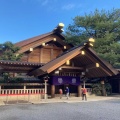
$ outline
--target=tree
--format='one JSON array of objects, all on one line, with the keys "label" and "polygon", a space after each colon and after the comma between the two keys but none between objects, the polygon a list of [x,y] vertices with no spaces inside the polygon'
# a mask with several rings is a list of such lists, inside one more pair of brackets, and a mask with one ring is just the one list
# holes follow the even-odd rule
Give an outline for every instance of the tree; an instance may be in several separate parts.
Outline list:
[{"label": "tree", "polygon": [[[93,83],[92,86],[92,93],[96,94],[97,95],[102,95],[102,88],[103,90],[102,85],[100,82],[96,82],[98,83]],[[110,84],[110,82],[109,84],[106,80],[104,87],[105,87],[106,95],[110,95],[111,94],[111,90],[112,88]]]},{"label": "tree", "polygon": [[93,48],[98,54],[98,55],[106,60],[111,63],[114,67],[119,68],[120,68],[120,31],[120,9],[113,9],[113,10],[105,12],[104,10],[100,11],[96,10],[92,13],[88,14],[86,14],[83,16],[77,16],[73,19],[73,23],[68,25],[65,35],[66,37],[66,41],[75,45],[77,45],[84,41],[89,39],[89,37],[94,37],[95,41],[96,41]]},{"label": "tree", "polygon": [[6,42],[2,44],[0,44],[0,52],[1,56],[0,54],[0,60],[9,60],[16,61],[20,60],[20,59],[22,56],[22,54],[17,54],[17,53],[20,49],[20,48],[16,46],[15,47],[13,43],[8,41],[9,42]]},{"label": "tree", "polygon": [[[16,61],[20,60],[20,59],[22,56],[22,54],[17,54],[17,52],[21,49],[18,47],[14,46],[14,44],[13,43],[8,41],[9,42],[6,42],[2,44],[0,44],[0,60],[9,60]],[[11,80],[15,78],[11,78],[9,72],[5,73],[7,72],[4,72],[1,74],[3,77],[4,82],[8,82],[13,81]]]}]

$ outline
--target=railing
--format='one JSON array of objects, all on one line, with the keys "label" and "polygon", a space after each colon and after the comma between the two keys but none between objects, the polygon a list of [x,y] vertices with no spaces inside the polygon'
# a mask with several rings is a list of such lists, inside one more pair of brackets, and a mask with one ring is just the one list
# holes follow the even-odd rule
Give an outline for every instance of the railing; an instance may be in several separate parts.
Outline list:
[{"label": "railing", "polygon": [[45,94],[45,89],[1,89],[0,91],[0,95],[23,95],[36,94]]},{"label": "railing", "polygon": [[11,100],[13,104],[19,103],[23,103],[21,102],[26,103],[31,102],[35,100],[41,100],[45,98],[45,89],[1,89],[0,92],[0,100],[2,100],[6,103],[4,104],[11,104]]}]

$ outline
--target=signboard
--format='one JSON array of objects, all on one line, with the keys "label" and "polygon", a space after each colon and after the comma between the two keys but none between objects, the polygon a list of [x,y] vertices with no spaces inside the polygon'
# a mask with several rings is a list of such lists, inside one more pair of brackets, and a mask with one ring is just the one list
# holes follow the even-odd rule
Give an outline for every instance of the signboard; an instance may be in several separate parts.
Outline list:
[{"label": "signboard", "polygon": [[54,76],[52,77],[51,78],[51,84],[56,85],[70,84],[73,85],[80,85],[80,77],[64,76]]}]

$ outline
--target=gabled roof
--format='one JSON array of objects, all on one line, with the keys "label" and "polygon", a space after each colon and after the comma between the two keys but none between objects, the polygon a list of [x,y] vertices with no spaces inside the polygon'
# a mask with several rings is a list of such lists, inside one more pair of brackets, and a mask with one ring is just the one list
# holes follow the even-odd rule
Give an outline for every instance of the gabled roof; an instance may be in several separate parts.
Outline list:
[{"label": "gabled roof", "polygon": [[53,42],[54,38],[56,38],[56,42],[54,42],[54,45],[56,43],[57,45],[62,46],[67,46],[68,49],[71,48],[71,45],[67,44],[64,40],[65,39],[63,35],[61,34],[63,30],[62,31],[63,26],[59,26],[62,24],[60,23],[54,30],[48,33],[33,37],[19,42],[15,44],[17,46],[21,48],[18,52],[19,53],[23,53],[27,51],[31,48],[35,48],[42,45],[42,43],[47,43],[45,44],[52,42]]},{"label": "gabled roof", "polygon": [[26,45],[34,42],[44,38],[50,35],[55,34],[62,38],[64,40],[65,39],[64,36],[59,33],[55,32],[57,31],[53,31],[51,32],[37,36],[24,40],[19,42],[15,43],[16,46],[22,47]]},{"label": "gabled roof", "polygon": [[[118,71],[113,68],[109,63],[105,62],[101,59],[98,56],[95,52],[94,50],[93,50],[89,47],[87,47],[83,45],[79,45],[79,46],[73,48],[62,54],[62,55],[55,59],[49,62],[43,66],[39,67],[38,69],[34,70],[28,74],[31,75],[39,76],[43,74],[50,73],[63,66],[67,60],[72,60],[70,61],[74,62],[74,67],[78,67],[83,68],[82,71],[79,70],[79,72],[81,72],[87,70],[89,70],[86,73],[86,77],[90,78],[101,77],[105,77],[114,75],[118,74]],[[86,54],[84,55],[81,54],[81,51],[84,50]],[[100,67],[96,67],[96,63],[99,63]]]}]

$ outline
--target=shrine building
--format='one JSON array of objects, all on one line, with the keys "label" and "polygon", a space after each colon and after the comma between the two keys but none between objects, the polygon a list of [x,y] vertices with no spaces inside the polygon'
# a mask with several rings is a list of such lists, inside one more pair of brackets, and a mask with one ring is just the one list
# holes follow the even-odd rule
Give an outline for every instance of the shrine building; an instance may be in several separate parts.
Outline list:
[{"label": "shrine building", "polygon": [[[48,33],[30,38],[26,40],[25,40],[15,43],[15,46],[21,47],[20,48],[19,52],[15,54],[17,55],[22,53],[23,55],[20,61],[1,60],[0,63],[0,71],[3,72],[7,72],[14,73],[12,77],[23,77],[24,79],[32,81],[33,82],[25,83],[19,83],[16,85],[10,84],[12,83],[6,83],[8,84],[1,83],[0,89],[1,91],[6,89],[11,86],[16,86],[11,88],[12,90],[17,89],[17,85],[20,90],[31,89],[40,89],[41,85],[43,90],[47,90],[43,92],[47,92],[48,96],[55,97],[59,93],[59,89],[62,88],[64,92],[65,87],[68,86],[70,90],[71,96],[81,96],[81,89],[85,84],[88,89],[88,93],[90,89],[90,84],[85,83],[85,78],[90,79],[98,78],[102,78],[101,81],[104,81],[104,78],[109,76],[113,76],[118,74],[118,70],[114,69],[110,64],[100,58],[97,54],[92,48],[92,42],[94,42],[94,39],[89,39],[77,46],[73,46],[72,44],[67,44],[65,40],[65,37],[62,35],[64,24],[60,23],[55,29]],[[16,93],[13,91],[8,93],[13,94],[22,94],[22,92],[18,92]],[[47,88],[44,87],[44,80],[46,80]],[[35,91],[34,91],[33,93],[39,93]],[[3,94],[5,94],[4,91]]]}]

